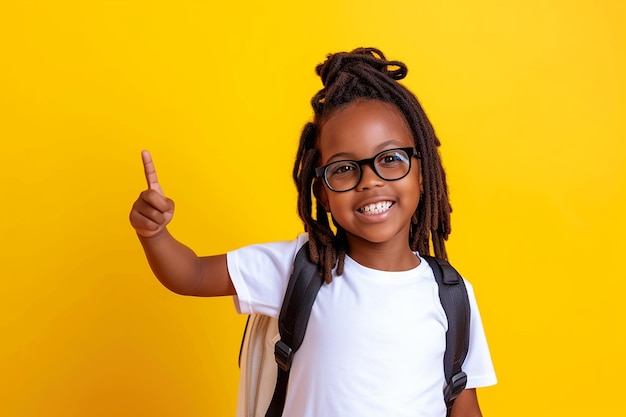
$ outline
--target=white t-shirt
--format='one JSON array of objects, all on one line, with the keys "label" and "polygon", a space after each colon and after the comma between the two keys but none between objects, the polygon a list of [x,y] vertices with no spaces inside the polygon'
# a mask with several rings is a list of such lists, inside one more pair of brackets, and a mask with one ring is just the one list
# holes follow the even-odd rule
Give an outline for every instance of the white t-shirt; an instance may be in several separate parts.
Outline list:
[{"label": "white t-shirt", "polygon": [[[389,272],[366,268],[347,256],[342,276],[334,276],[331,284],[322,286],[314,303],[303,344],[294,357],[283,415],[291,417],[379,417],[383,416],[440,417],[447,415],[442,391],[445,384],[443,365],[447,320],[439,299],[438,288],[431,267],[422,258],[419,266],[409,271]],[[244,314],[258,313],[278,317],[295,255],[308,238],[304,233],[293,241],[248,246],[228,253],[228,270],[237,293],[235,304],[238,312]],[[496,384],[496,378],[472,287],[466,282],[471,308],[470,347],[462,369],[468,376],[467,389]]]}]

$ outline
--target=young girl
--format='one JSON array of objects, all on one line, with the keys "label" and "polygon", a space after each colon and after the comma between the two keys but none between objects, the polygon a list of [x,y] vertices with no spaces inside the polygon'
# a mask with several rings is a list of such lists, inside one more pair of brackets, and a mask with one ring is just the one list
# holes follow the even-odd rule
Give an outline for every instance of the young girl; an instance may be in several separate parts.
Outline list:
[{"label": "young girl", "polygon": [[[298,211],[307,232],[290,241],[248,246],[222,255],[198,257],[192,250],[175,240],[165,228],[173,217],[174,203],[162,193],[150,155],[144,151],[142,155],[148,186],[133,205],[130,217],[154,274],[169,289],[180,294],[202,296],[233,295],[238,313],[278,316],[296,251],[310,241],[310,257],[324,275],[325,283],[317,295],[303,343],[293,362],[283,415],[288,417],[445,416],[443,356],[447,323],[432,270],[419,254],[429,254],[431,240],[435,256],[446,258],[445,242],[450,232],[450,207],[445,176],[438,150],[440,143],[416,97],[398,82],[408,73],[404,63],[386,60],[380,50],[360,48],[348,53],[334,53],[316,68],[324,86],[312,99],[314,119],[302,132],[293,174],[298,190]],[[469,376],[466,388],[454,403],[451,416],[481,416],[475,388],[496,383],[496,379],[472,288],[467,284],[471,310],[470,348],[462,369]]]}]

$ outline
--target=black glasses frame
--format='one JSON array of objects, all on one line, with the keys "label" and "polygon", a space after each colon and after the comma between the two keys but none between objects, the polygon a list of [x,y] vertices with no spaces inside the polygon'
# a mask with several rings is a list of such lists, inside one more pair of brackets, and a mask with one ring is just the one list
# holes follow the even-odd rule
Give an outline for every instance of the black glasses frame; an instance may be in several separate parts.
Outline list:
[{"label": "black glasses frame", "polygon": [[[420,153],[413,147],[406,147],[402,148],[395,148],[383,150],[370,158],[363,159],[358,161],[354,160],[342,160],[334,161],[328,164],[319,167],[315,169],[316,178],[322,178],[326,186],[333,192],[345,192],[350,191],[357,187],[362,180],[363,172],[362,166],[367,164],[378,177],[386,181],[397,181],[407,176],[411,169],[412,165],[412,157],[421,158]],[[375,164],[376,160],[380,155],[394,151],[402,151],[408,155],[409,161],[409,166],[407,172],[399,178],[389,179],[382,176],[377,170]],[[329,183],[326,176],[329,166],[342,162],[356,164],[359,168],[359,178],[353,187],[345,190],[338,190],[333,188]]]}]

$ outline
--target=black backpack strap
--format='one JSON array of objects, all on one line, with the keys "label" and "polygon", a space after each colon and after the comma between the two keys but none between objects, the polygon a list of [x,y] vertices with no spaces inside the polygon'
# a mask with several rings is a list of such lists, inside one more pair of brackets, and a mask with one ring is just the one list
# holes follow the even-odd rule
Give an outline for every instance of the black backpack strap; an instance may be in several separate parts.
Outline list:
[{"label": "black backpack strap", "polygon": [[309,252],[309,243],[307,242],[298,252],[294,261],[294,267],[287,288],[281,309],[278,325],[281,339],[275,344],[275,356],[278,367],[277,381],[273,397],[265,417],[281,417],[285,401],[290,369],[293,356],[302,344],[312,307],[318,292],[324,281],[322,276],[318,271],[318,267],[310,261]]},{"label": "black backpack strap", "polygon": [[446,348],[444,356],[444,371],[447,384],[444,390],[444,397],[448,411],[447,415],[449,416],[455,400],[464,389],[467,381],[467,376],[461,368],[467,354],[469,343],[470,310],[467,292],[464,281],[459,274],[446,260],[427,256],[424,257],[431,267],[438,285],[440,299],[448,321],[448,329],[446,335]]}]

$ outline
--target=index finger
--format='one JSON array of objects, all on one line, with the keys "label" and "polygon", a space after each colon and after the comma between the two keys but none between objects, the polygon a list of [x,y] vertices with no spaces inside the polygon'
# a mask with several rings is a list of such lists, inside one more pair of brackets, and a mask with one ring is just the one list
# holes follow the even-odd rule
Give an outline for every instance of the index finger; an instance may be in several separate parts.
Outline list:
[{"label": "index finger", "polygon": [[163,192],[158,180],[155,168],[150,154],[148,150],[143,150],[141,154],[144,168],[145,177],[147,182],[148,188],[156,191],[163,195]]}]

